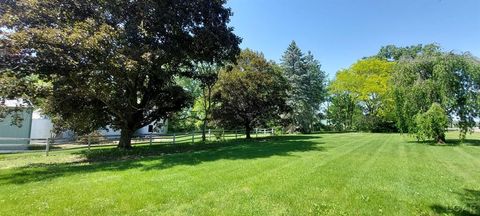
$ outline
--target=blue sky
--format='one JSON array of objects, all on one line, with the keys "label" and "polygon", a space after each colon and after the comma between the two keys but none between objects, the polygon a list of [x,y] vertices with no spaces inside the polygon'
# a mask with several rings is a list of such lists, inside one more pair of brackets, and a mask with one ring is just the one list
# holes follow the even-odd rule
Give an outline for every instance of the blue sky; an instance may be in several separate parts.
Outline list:
[{"label": "blue sky", "polygon": [[437,42],[447,51],[469,51],[475,55],[480,57],[480,0],[332,0],[229,0],[228,6],[232,8],[234,15],[231,19],[231,24],[235,29],[235,33],[243,38],[241,48],[250,48],[264,53],[266,58],[278,62],[290,42],[294,39],[304,52],[310,50],[321,63],[324,70],[333,78],[334,74],[341,68],[346,68],[360,58],[374,54],[384,45],[393,44],[401,46]]}]

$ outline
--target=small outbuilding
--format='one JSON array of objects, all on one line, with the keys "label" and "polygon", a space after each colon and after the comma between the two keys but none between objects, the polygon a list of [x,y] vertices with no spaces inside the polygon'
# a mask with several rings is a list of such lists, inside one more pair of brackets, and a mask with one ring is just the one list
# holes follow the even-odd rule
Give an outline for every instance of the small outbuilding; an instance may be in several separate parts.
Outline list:
[{"label": "small outbuilding", "polygon": [[[33,139],[43,140],[51,137],[54,125],[50,118],[42,113],[42,109],[35,109],[28,101],[21,99],[17,99],[15,100],[1,100],[0,102],[8,109],[15,110],[15,112],[9,112],[9,114],[3,118],[0,118],[0,149],[10,147],[6,145],[16,145],[15,149],[27,148],[26,144],[30,144],[30,140]],[[166,134],[168,131],[168,120],[161,120],[156,122],[152,122],[150,125],[153,129],[152,133],[161,134]],[[120,131],[114,130],[110,127],[106,129],[100,129],[99,132],[102,136],[115,138],[120,136]],[[60,138],[64,139],[73,138],[74,134],[70,132],[65,132],[56,135],[55,138]],[[138,135],[142,135],[149,134],[149,125],[137,130],[135,134]],[[18,124],[12,124],[12,119],[19,119]]]},{"label": "small outbuilding", "polygon": [[[20,99],[16,100],[4,100],[0,101],[6,109],[11,111],[6,116],[2,116],[0,123],[0,139],[0,144],[28,144],[29,142],[28,138],[32,137],[31,136],[33,107],[26,101]],[[13,124],[13,119],[19,119],[18,124]],[[24,138],[26,140],[20,140]],[[16,138],[12,139],[9,138]]]}]

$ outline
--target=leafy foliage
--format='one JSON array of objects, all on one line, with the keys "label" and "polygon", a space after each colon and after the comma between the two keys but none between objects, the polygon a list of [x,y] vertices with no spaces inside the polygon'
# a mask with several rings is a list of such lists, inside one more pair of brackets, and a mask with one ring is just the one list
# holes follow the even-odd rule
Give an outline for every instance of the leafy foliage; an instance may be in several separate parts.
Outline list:
[{"label": "leafy foliage", "polygon": [[388,45],[381,48],[379,52],[375,57],[384,59],[390,61],[398,61],[406,58],[411,59],[415,58],[420,55],[430,55],[434,53],[438,53],[440,50],[440,46],[437,44],[429,44],[425,45],[420,44],[416,45],[415,45],[403,47],[398,47],[394,45]]},{"label": "leafy foliage", "polygon": [[77,133],[87,133],[108,125],[122,130],[122,137],[118,147],[129,148],[131,137],[136,129],[157,120],[165,118],[191,103],[191,96],[175,82],[174,76],[192,76],[195,62],[220,62],[233,59],[239,51],[238,45],[241,40],[233,34],[233,29],[227,26],[232,11],[224,7],[225,1],[196,0],[192,1],[117,1],[41,0],[37,1],[19,0],[0,3],[0,27],[14,31],[3,31],[4,38],[8,41],[7,54],[1,61],[1,71],[10,70],[20,76],[29,76],[35,74],[53,84],[53,91],[47,111],[60,119],[63,127],[74,129]]},{"label": "leafy foliage", "polygon": [[[42,107],[45,103],[45,99],[51,92],[52,87],[50,83],[44,82],[35,75],[24,77],[18,77],[12,72],[7,70],[0,73],[0,121],[4,121],[7,116],[11,116],[11,125],[15,125],[21,127],[23,120],[22,116],[22,112],[26,107],[24,106],[31,106],[33,105]],[[19,104],[15,107],[7,107],[4,101],[10,99],[18,99],[24,102],[24,104]]]},{"label": "leafy foliage", "polygon": [[418,139],[424,140],[429,138],[433,138],[436,142],[441,143],[445,143],[445,129],[448,124],[448,118],[446,114],[441,105],[437,103],[433,103],[428,111],[424,113],[416,114],[415,120],[417,127],[416,135]]},{"label": "leafy foliage", "polygon": [[[383,131],[382,126],[389,122],[393,122],[393,100],[391,92],[392,86],[390,81],[395,63],[376,58],[369,58],[360,60],[347,69],[342,70],[337,73],[334,81],[332,81],[329,87],[329,91],[333,94],[342,97],[349,97],[355,104],[362,109],[356,119],[357,128],[369,131]],[[343,114],[333,114],[333,112],[343,112],[343,109],[339,109],[332,107],[330,116],[341,115]],[[349,108],[353,114],[353,109]]]},{"label": "leafy foliage", "polygon": [[241,52],[237,59],[236,64],[232,66],[231,71],[222,71],[217,84],[214,90],[214,98],[218,103],[218,107],[216,107],[213,113],[216,120],[221,124],[228,127],[235,127],[242,124],[246,130],[248,139],[250,137],[250,133],[253,127],[264,124],[273,118],[278,118],[280,114],[286,111],[286,101],[288,86],[287,82],[281,74],[273,68],[272,63],[266,61],[262,54],[247,49]]},{"label": "leafy foliage", "polygon": [[218,80],[218,74],[221,68],[217,65],[209,64],[198,64],[195,76],[200,82],[201,92],[201,97],[197,99],[194,105],[194,110],[197,114],[199,120],[201,121],[202,141],[206,142],[206,131],[209,122],[212,118],[211,114],[212,115],[211,111],[215,104],[212,98],[212,95],[214,86]]},{"label": "leafy foliage", "polygon": [[218,73],[220,70],[221,66],[216,64],[200,63],[196,65],[193,78],[186,78],[180,77],[178,80],[178,84],[191,93],[194,99],[193,106],[189,106],[174,114],[170,118],[169,128],[174,131],[190,131],[198,129],[202,129],[202,138],[205,142],[205,133],[206,129],[209,125],[209,121],[212,119],[211,115],[211,111],[215,104],[212,98],[212,91],[218,79]]},{"label": "leafy foliage", "polygon": [[458,54],[437,50],[434,52],[427,52],[418,54],[415,58],[404,58],[399,61],[395,69],[396,73],[393,77],[394,86],[395,108],[396,117],[398,126],[402,131],[414,133],[417,129],[416,115],[427,111],[433,103],[438,103],[453,120],[458,119],[458,126],[461,131],[461,137],[464,138],[466,133],[475,125],[475,120],[479,115],[479,111],[480,72],[480,62],[468,53]]},{"label": "leafy foliage", "polygon": [[202,91],[199,80],[193,78],[187,77],[177,77],[175,82],[191,95],[194,100],[193,105],[185,107],[181,110],[176,112],[169,117],[168,127],[170,131],[177,132],[182,132],[196,130],[197,128],[198,120],[197,113],[195,108],[195,104],[197,104],[198,98],[201,97]]},{"label": "leafy foliage", "polygon": [[287,104],[292,108],[292,112],[287,117],[291,119],[291,126],[292,130],[298,130],[302,132],[311,132],[314,124],[320,120],[318,116],[321,103],[326,99],[326,79],[325,72],[321,70],[321,65],[309,51],[305,56],[295,42],[293,41],[283,55],[281,66],[288,81],[292,87],[288,94]]},{"label": "leafy foliage", "polygon": [[353,118],[356,113],[358,113],[358,108],[356,105],[355,101],[350,94],[346,93],[340,94],[334,94],[330,96],[329,104],[327,111],[327,116],[329,123],[333,126],[336,131],[346,131],[354,129],[354,120]]},{"label": "leafy foliage", "polygon": [[[397,47],[393,45],[382,47],[378,54],[372,57],[362,59],[349,68],[338,72],[335,79],[329,86],[332,100],[328,109],[327,115],[331,123],[339,130],[345,130],[349,128],[350,120],[354,122],[351,127],[358,130],[379,131],[392,131],[396,129],[413,134],[425,130],[425,124],[419,125],[421,116],[429,110],[433,104],[438,104],[445,112],[449,120],[456,124],[460,129],[460,137],[464,139],[466,134],[474,127],[479,116],[480,104],[480,60],[468,53],[443,52],[438,44],[428,44],[403,47]],[[348,102],[346,95],[352,98],[362,111],[359,113],[347,106]],[[346,110],[351,113],[345,115]]]}]

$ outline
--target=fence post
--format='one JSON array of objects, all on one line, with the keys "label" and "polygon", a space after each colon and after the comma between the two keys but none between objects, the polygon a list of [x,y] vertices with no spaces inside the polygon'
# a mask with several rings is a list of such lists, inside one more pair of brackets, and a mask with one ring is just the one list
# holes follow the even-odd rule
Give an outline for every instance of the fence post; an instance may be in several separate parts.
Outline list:
[{"label": "fence post", "polygon": [[193,130],[192,133],[192,144],[194,144],[195,134],[195,130]]},{"label": "fence post", "polygon": [[237,130],[235,130],[235,139],[237,139]]},{"label": "fence post", "polygon": [[50,138],[47,138],[46,143],[46,150],[45,153],[47,157],[49,154],[49,148]]},{"label": "fence post", "polygon": [[208,138],[210,142],[211,140],[211,129],[208,129]]},{"label": "fence post", "polygon": [[255,129],[255,135],[257,139],[258,136],[258,128]]},{"label": "fence post", "polygon": [[152,131],[150,134],[150,137],[149,140],[150,138],[149,143],[150,147],[152,144]]},{"label": "fence post", "polygon": [[271,131],[271,136],[274,136],[274,128],[272,128]]},{"label": "fence post", "polygon": [[90,150],[91,146],[91,136],[92,135],[88,134],[88,150]]},{"label": "fence post", "polygon": [[175,133],[173,133],[173,144],[175,144],[175,141],[176,137]]},{"label": "fence post", "polygon": [[46,149],[46,156],[49,156],[50,144],[51,141],[52,145],[54,140],[53,134],[52,132],[50,138],[47,138]]}]

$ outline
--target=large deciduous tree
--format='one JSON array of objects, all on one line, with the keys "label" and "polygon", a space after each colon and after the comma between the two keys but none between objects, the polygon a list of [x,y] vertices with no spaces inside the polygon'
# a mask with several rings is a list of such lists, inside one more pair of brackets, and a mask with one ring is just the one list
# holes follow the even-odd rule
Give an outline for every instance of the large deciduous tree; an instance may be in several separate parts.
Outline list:
[{"label": "large deciduous tree", "polygon": [[2,58],[1,71],[9,70],[19,75],[38,74],[40,78],[50,81],[54,88],[49,104],[51,113],[59,116],[64,125],[80,133],[86,133],[108,125],[121,130],[121,137],[118,147],[130,149],[132,136],[135,130],[152,122],[163,118],[187,105],[190,97],[174,80],[174,76],[191,76],[196,62],[219,62],[234,58],[238,53],[240,39],[233,34],[233,29],[227,26],[232,12],[224,6],[225,0],[159,1],[126,1],[40,0],[36,1],[18,0],[16,1],[5,1],[0,4],[0,24],[2,36],[9,44],[5,58]]},{"label": "large deciduous tree", "polygon": [[354,121],[353,117],[355,116],[358,107],[355,100],[350,94],[346,93],[341,93],[339,94],[334,94],[330,95],[328,103],[327,111],[327,115],[328,123],[331,124],[336,131],[343,131],[352,130],[354,126]]},{"label": "large deciduous tree", "polygon": [[423,45],[421,44],[408,46],[404,47],[400,47],[393,45],[389,45],[381,47],[381,48],[375,57],[390,61],[398,61],[401,59],[409,58],[410,59],[416,58],[417,56],[424,55],[430,55],[436,53],[440,51],[440,48],[438,44],[432,43],[434,44],[429,44]]},{"label": "large deciduous tree", "polygon": [[329,87],[330,94],[339,95],[347,94],[362,110],[360,121],[356,123],[360,129],[371,131],[375,131],[392,130],[387,124],[392,124],[394,127],[393,103],[391,79],[392,74],[395,63],[376,58],[369,58],[358,61],[349,68],[337,72],[335,79],[331,83]]},{"label": "large deciduous tree", "polygon": [[[22,126],[23,119],[22,118],[22,110],[25,109],[25,105],[31,106],[31,105],[43,107],[45,97],[51,93],[51,87],[50,83],[44,82],[34,75],[30,76],[22,77],[17,77],[13,72],[9,71],[2,71],[0,74],[0,121],[4,121],[7,116],[11,116],[11,125]],[[17,107],[7,107],[5,103],[7,99],[8,100],[16,100],[16,98],[24,102],[22,103],[17,103]]]},{"label": "large deciduous tree", "polygon": [[262,125],[273,118],[279,118],[280,114],[287,110],[286,103],[286,92],[289,88],[288,83],[281,73],[273,68],[272,63],[266,61],[262,54],[247,49],[241,52],[237,59],[235,65],[231,66],[231,70],[221,72],[217,83],[214,90],[214,100],[219,103],[215,108],[213,114],[215,119],[221,124],[226,126],[235,127],[239,125],[243,125],[246,131],[247,138],[250,138],[251,130],[256,126]]},{"label": "large deciduous tree", "polygon": [[464,53],[442,52],[438,46],[434,51],[421,52],[413,58],[408,56],[400,59],[395,69],[395,73],[393,77],[394,84],[395,104],[395,108],[397,119],[397,123],[400,129],[405,132],[415,133],[419,126],[415,120],[416,115],[427,112],[433,103],[438,103],[451,119],[457,121],[457,125],[461,131],[460,135],[462,139],[471,128],[475,126],[475,119],[479,117],[480,103],[480,61],[468,53]]},{"label": "large deciduous tree", "polygon": [[292,108],[292,112],[288,116],[291,120],[292,130],[298,130],[305,133],[311,132],[314,123],[319,121],[318,114],[321,103],[326,99],[326,79],[325,72],[321,70],[321,65],[313,56],[309,51],[307,55],[302,53],[302,52],[293,40],[283,55],[281,65],[285,76],[292,87],[288,94],[289,96],[287,101],[288,105]]}]

